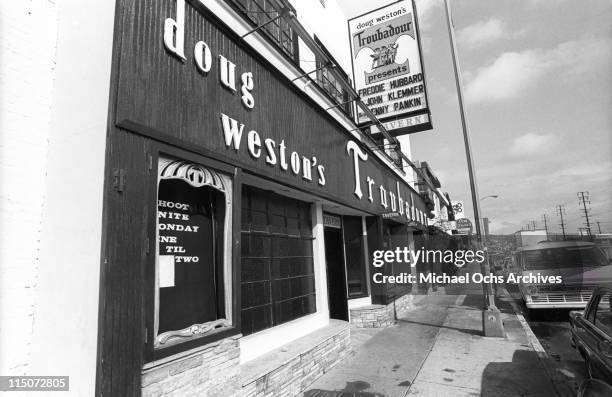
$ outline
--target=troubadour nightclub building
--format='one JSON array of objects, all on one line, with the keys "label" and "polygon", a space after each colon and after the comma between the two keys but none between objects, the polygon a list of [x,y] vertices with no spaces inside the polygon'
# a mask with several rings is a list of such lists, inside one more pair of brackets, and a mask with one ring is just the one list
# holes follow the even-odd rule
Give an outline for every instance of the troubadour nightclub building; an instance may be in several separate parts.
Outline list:
[{"label": "troubadour nightclub building", "polygon": [[413,285],[373,284],[372,273],[394,274],[417,271],[405,263],[372,267],[372,251],[413,246],[426,232],[431,209],[415,189],[413,165],[388,148],[390,139],[374,139],[354,122],[358,99],[348,82],[351,68],[347,20],[334,1],[188,0],[55,1],[4,3],[2,40],[11,48],[13,58],[3,57],[2,89],[13,101],[2,103],[4,145],[1,164],[3,192],[1,257],[2,375],[70,375],[70,395],[133,396],[140,395],[295,396],[345,356],[350,348],[350,327],[386,326],[393,322],[395,313],[411,305]]}]

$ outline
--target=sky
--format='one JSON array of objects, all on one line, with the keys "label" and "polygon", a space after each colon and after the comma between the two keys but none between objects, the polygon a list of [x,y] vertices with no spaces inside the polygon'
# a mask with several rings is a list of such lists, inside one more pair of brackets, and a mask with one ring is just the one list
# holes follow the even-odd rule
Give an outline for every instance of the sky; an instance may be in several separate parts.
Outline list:
[{"label": "sky", "polygon": [[[589,192],[590,223],[599,221],[602,232],[612,233],[612,23],[612,0],[591,0],[583,2],[562,0],[450,0],[479,191],[480,198],[495,195],[480,201],[482,216],[489,217],[491,233],[513,233],[535,220],[538,228],[544,228],[543,215],[547,214],[549,231],[561,233],[556,205],[565,205],[566,232],[575,233],[585,224],[577,194],[582,191]],[[416,0],[419,21],[428,94],[434,129],[410,135],[412,158],[428,162],[453,200],[463,200],[469,218],[473,218],[470,191],[444,5],[443,0]],[[383,0],[337,0],[348,19],[390,3]],[[597,223],[592,229],[598,233]]]}]

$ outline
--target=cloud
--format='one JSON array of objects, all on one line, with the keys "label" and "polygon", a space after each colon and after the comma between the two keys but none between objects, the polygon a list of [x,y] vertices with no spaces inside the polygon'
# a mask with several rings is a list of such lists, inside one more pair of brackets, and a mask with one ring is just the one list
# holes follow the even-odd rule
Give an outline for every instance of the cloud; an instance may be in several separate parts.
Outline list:
[{"label": "cloud", "polygon": [[416,0],[415,4],[417,11],[419,22],[422,25],[428,23],[429,17],[431,16],[431,12],[436,8],[440,8],[442,4],[442,0]]},{"label": "cloud", "polygon": [[530,5],[535,6],[546,5],[557,6],[561,3],[568,1],[566,0],[555,0],[557,1],[551,0],[527,0],[527,1]]},{"label": "cloud", "polygon": [[466,86],[466,99],[472,103],[491,101],[499,101],[513,98],[517,96],[532,84],[547,70],[548,66],[542,63],[542,59],[538,55],[536,51],[526,51],[521,53],[513,52],[506,52],[501,55],[489,65],[478,69]]},{"label": "cloud", "polygon": [[515,156],[528,156],[545,154],[552,150],[555,142],[553,134],[544,134],[528,133],[515,138],[510,149],[510,153]]},{"label": "cloud", "polygon": [[602,38],[589,38],[565,42],[551,49],[532,49],[520,52],[505,52],[488,65],[477,69],[475,72],[467,73],[466,98],[470,103],[477,103],[506,100],[515,98],[526,91],[540,79],[546,76],[554,76],[558,78],[584,77],[589,72],[598,68],[606,69],[612,59],[612,49],[607,40]]},{"label": "cloud", "polygon": [[506,36],[505,25],[502,21],[496,18],[492,18],[485,21],[481,21],[466,27],[458,31],[457,37],[459,44],[467,46],[469,48],[477,48],[492,42]]}]

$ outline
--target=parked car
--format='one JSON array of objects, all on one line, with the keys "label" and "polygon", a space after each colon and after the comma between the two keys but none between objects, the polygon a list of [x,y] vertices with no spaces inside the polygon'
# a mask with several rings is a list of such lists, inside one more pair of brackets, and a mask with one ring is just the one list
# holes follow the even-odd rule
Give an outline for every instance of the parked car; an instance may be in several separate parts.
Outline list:
[{"label": "parked car", "polygon": [[609,384],[612,384],[612,306],[610,298],[612,294],[612,284],[596,287],[587,306],[583,312],[577,311],[570,312],[570,318],[572,346],[578,350],[584,359],[589,377],[605,381]]},{"label": "parked car", "polygon": [[612,267],[601,250],[594,243],[574,241],[554,242],[544,241],[530,246],[518,248],[514,254],[513,273],[523,276],[536,275],[551,277],[561,276],[561,283],[544,283],[520,282],[519,287],[527,310],[560,308],[577,309],[585,308],[595,287],[612,282]]},{"label": "parked car", "polygon": [[578,392],[577,397],[608,397],[612,396],[612,386],[602,381],[594,379],[585,379],[581,384]]}]

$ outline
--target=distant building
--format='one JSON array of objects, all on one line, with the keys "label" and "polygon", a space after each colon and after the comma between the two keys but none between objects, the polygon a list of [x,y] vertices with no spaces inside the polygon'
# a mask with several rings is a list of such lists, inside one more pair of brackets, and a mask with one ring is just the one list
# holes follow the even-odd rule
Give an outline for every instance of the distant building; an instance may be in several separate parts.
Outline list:
[{"label": "distant building", "polygon": [[427,162],[423,161],[416,161],[415,163],[420,171],[420,173],[415,172],[416,186],[429,211],[428,216],[428,225],[436,227],[448,234],[452,234],[452,228],[449,222],[452,221],[452,208],[449,194],[442,191],[441,187],[441,183]]}]

